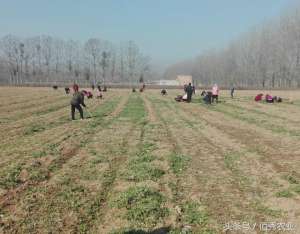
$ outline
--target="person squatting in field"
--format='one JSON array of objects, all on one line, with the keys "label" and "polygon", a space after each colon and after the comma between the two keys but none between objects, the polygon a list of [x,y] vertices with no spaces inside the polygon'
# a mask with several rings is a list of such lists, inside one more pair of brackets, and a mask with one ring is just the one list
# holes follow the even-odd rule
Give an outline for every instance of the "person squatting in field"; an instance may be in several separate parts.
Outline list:
[{"label": "person squatting in field", "polygon": [[192,88],[191,83],[188,84],[190,85],[186,85],[185,84],[184,89],[185,94],[183,95],[179,95],[174,99],[178,102],[184,101],[185,102],[189,102],[187,103],[191,102],[193,91],[193,86]]},{"label": "person squatting in field", "polygon": [[[268,94],[265,95],[265,100],[267,103],[282,102],[282,98],[280,98],[282,97],[272,96]],[[263,94],[261,93],[256,95],[254,100],[257,102],[259,102],[263,100]]]},{"label": "person squatting in field", "polygon": [[206,92],[205,89],[203,92],[202,90],[201,96],[203,96],[203,100],[205,103],[206,104],[211,104],[212,102],[212,92],[210,91]]},{"label": "person squatting in field", "polygon": [[85,97],[86,95],[88,99],[94,98],[93,97],[93,96],[92,92],[84,90],[82,90],[81,92]]},{"label": "person squatting in field", "polygon": [[69,87],[65,87],[65,93],[68,94],[70,93],[70,88]]},{"label": "person squatting in field", "polygon": [[164,95],[162,96],[167,95],[167,93],[166,89],[162,89],[161,91],[161,95]]},{"label": "person squatting in field", "polygon": [[257,103],[258,102],[262,100],[263,94],[261,93],[259,94],[257,94],[254,99]]},{"label": "person squatting in field", "polygon": [[79,92],[79,88],[77,84],[75,84],[73,85],[74,93],[70,103],[71,105],[71,114],[72,120],[75,120],[75,109],[77,109],[79,111],[81,119],[83,119],[83,110],[81,106],[87,107],[86,106],[84,102],[84,97],[83,93]]},{"label": "person squatting in field", "polygon": [[268,94],[266,94],[265,99],[267,103],[282,102],[282,98],[281,97],[273,96],[272,96]]}]

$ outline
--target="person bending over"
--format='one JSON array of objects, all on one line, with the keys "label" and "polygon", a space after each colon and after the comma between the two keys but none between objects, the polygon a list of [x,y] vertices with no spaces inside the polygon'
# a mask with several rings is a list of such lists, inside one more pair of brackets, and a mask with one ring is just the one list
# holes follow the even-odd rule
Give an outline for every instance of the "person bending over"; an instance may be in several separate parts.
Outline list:
[{"label": "person bending over", "polygon": [[161,90],[161,95],[164,95],[162,96],[167,95],[167,91],[164,89]]},{"label": "person bending over", "polygon": [[74,88],[74,93],[70,103],[71,103],[71,114],[72,120],[75,120],[75,109],[77,109],[79,111],[81,119],[83,119],[83,111],[81,105],[85,107],[86,107],[85,103],[84,102],[84,97],[83,93],[79,92],[79,88],[75,87],[77,88]]}]

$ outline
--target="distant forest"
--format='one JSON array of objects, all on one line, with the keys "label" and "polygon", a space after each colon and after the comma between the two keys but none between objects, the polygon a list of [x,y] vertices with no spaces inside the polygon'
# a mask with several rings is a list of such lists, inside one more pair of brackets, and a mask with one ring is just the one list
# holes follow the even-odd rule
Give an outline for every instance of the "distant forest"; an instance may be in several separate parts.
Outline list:
[{"label": "distant forest", "polygon": [[138,46],[132,41],[124,42],[119,45],[115,45],[111,42],[95,38],[88,39],[84,44],[71,40],[67,41],[49,36],[45,35],[28,38],[22,38],[12,35],[8,35],[0,39],[0,82],[6,84],[18,85],[34,83],[41,83],[45,84],[79,82],[89,84],[122,83],[126,84],[137,83],[139,80],[150,79],[152,75],[150,68],[150,58],[141,53]]},{"label": "distant forest", "polygon": [[258,88],[300,88],[300,7],[296,8],[287,12],[271,22],[267,22],[244,34],[236,40],[231,42],[227,47],[219,51],[213,50],[207,52],[194,59],[178,63],[168,67],[164,75],[166,79],[171,79],[178,74],[192,75],[194,80],[196,80],[198,84],[209,85],[216,83],[220,85],[228,87],[233,86],[237,87]]}]

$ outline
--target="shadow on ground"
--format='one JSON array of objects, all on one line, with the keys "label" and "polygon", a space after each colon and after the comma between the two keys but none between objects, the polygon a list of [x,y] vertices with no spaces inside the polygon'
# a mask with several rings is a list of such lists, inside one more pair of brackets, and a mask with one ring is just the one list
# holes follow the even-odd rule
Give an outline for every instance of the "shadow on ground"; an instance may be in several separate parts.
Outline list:
[{"label": "shadow on ground", "polygon": [[170,232],[170,227],[162,227],[164,228],[159,228],[151,231],[135,230],[130,230],[122,232],[122,234],[165,234]]}]

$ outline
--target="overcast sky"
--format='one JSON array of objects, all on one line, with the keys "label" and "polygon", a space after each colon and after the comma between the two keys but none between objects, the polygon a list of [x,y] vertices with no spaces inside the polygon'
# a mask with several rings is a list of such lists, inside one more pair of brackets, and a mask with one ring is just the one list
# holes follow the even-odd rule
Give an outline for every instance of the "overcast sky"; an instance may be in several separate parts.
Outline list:
[{"label": "overcast sky", "polygon": [[97,37],[116,42],[128,40],[135,40],[143,52],[151,56],[154,63],[159,63],[162,67],[175,62],[201,54],[202,51],[213,48],[221,48],[242,33],[267,20],[274,18],[289,6],[298,1],[292,0],[105,0],[5,0],[0,0],[0,36],[7,34],[13,34],[24,37],[43,34],[47,34],[65,39],[75,39],[83,42],[91,37]]}]

